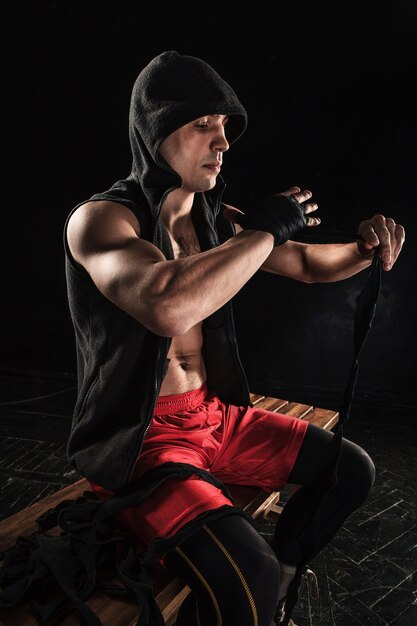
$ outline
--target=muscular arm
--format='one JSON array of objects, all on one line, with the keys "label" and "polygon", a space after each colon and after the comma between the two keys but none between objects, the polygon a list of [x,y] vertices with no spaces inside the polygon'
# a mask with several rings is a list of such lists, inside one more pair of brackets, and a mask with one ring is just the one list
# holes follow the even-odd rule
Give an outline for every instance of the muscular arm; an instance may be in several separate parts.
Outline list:
[{"label": "muscular arm", "polygon": [[274,249],[260,269],[292,278],[299,281],[308,283],[325,282],[335,282],[350,277],[364,269],[371,264],[373,252],[361,254],[356,243],[338,244],[305,244],[288,240],[284,245]]},{"label": "muscular arm", "polygon": [[168,261],[160,250],[147,241],[140,239],[139,223],[129,209],[119,204],[103,201],[82,205],[72,216],[68,225],[67,236],[70,249],[75,261],[85,268],[100,291],[110,300],[155,333],[166,336],[179,336],[211,314],[234,296],[259,268],[270,254],[274,243],[273,236],[264,232],[248,230],[239,234],[217,248],[187,257]]},{"label": "muscular arm", "polygon": [[[405,238],[404,228],[392,219],[379,214],[370,219],[362,221],[357,230],[364,240],[356,242],[343,244],[306,244],[289,240],[285,244],[275,247],[262,265],[260,269],[307,283],[339,281],[354,275],[370,265],[373,257],[375,247],[379,246],[383,269],[388,272],[393,266],[401,251]],[[236,220],[236,214],[241,211],[229,205],[225,205],[224,216],[234,224],[235,232],[239,233],[243,230]],[[307,212],[311,212],[318,205],[311,205]],[[316,219],[309,224],[313,226],[320,221]],[[304,192],[304,197],[309,197],[312,192]]]},{"label": "muscular arm", "polygon": [[[306,244],[289,240],[285,244],[275,247],[259,269],[307,283],[324,282],[333,282],[347,278],[355,274],[369,266],[372,259],[373,251],[361,254],[356,243],[338,244]],[[235,233],[241,233],[242,229],[239,224],[234,223]],[[227,205],[228,210],[233,208]]]}]

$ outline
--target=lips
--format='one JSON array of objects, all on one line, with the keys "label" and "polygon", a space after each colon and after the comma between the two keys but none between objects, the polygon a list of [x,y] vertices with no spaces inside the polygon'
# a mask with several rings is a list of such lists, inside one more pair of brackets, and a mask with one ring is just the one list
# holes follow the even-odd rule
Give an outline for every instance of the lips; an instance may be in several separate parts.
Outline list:
[{"label": "lips", "polygon": [[209,169],[214,172],[220,172],[221,167],[221,163],[218,161],[214,161],[216,162],[205,164],[204,167],[208,169]]}]

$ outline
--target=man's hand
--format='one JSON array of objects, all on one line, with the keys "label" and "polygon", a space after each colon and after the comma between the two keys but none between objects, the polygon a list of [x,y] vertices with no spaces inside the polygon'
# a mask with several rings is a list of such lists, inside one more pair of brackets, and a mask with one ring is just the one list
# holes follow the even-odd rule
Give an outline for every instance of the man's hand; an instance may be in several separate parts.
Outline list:
[{"label": "man's hand", "polygon": [[358,234],[363,238],[357,242],[359,252],[364,256],[369,255],[371,251],[379,245],[380,247],[380,255],[383,270],[387,271],[391,270],[399,255],[405,240],[405,232],[403,226],[398,224],[391,218],[386,218],[380,214],[376,214],[370,219],[361,222],[358,229]]},{"label": "man's hand", "polygon": [[307,217],[308,214],[318,209],[318,204],[305,201],[312,199],[312,192],[308,190],[301,191],[301,190],[298,186],[294,186],[289,189],[276,195],[291,196],[300,204],[302,204],[303,210],[306,217],[306,226],[318,226],[321,222],[320,218],[316,217]]},{"label": "man's hand", "polygon": [[[305,202],[312,197],[312,192],[308,190],[301,191],[301,190],[298,186],[294,186],[289,189],[276,195],[281,196],[292,196],[302,207],[306,220],[306,226],[317,226],[322,221],[317,217],[306,217],[309,213],[316,211],[318,207],[317,203]],[[243,212],[229,205],[225,205],[225,209],[223,215],[227,220],[235,224],[239,224],[239,216],[238,214]]]}]

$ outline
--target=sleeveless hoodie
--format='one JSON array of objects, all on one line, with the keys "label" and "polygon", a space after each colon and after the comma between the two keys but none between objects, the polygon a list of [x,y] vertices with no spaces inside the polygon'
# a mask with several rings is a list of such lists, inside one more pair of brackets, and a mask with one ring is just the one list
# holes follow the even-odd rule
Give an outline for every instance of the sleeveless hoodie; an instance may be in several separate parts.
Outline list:
[{"label": "sleeveless hoodie", "polygon": [[[226,131],[229,144],[233,143],[245,130],[247,122],[246,112],[233,90],[208,64],[197,58],[168,50],[154,58],[140,73],[133,87],[129,118],[129,134],[133,160],[131,172],[127,178],[116,182],[109,190],[94,195],[75,206],[67,217],[64,230],[65,266],[69,307],[75,333],[77,364],[78,392],[67,450],[68,458],[78,473],[95,483],[115,492],[129,483],[153,415],[154,408],[166,369],[166,358],[172,338],[158,336],[106,298],[98,289],[85,269],[75,262],[69,250],[66,233],[69,218],[80,205],[92,200],[108,200],[126,205],[135,215],[141,227],[141,237],[151,242],[161,250],[167,259],[174,259],[169,238],[160,216],[162,204],[168,193],[182,184],[180,178],[159,155],[159,148],[164,139],[178,128],[200,117],[210,114],[229,115]],[[228,303],[203,321],[203,350],[207,371],[207,384],[223,401],[246,407],[250,402],[248,385],[239,357],[233,321],[232,302]],[[192,217],[201,248],[205,250],[219,245],[234,234],[232,227],[221,215],[221,198],[225,184],[219,175],[216,186],[208,192],[195,194]]]}]

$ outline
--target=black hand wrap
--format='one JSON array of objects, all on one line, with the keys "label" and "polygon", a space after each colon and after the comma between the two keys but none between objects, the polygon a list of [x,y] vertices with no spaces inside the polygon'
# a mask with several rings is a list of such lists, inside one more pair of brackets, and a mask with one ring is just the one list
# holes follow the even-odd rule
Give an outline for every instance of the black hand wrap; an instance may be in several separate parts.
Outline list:
[{"label": "black hand wrap", "polygon": [[264,201],[259,207],[249,214],[238,213],[236,217],[239,224],[245,229],[250,229],[268,232],[274,236],[275,246],[281,245],[289,239],[298,231],[306,225],[306,220],[302,206],[291,196],[276,195]]}]

